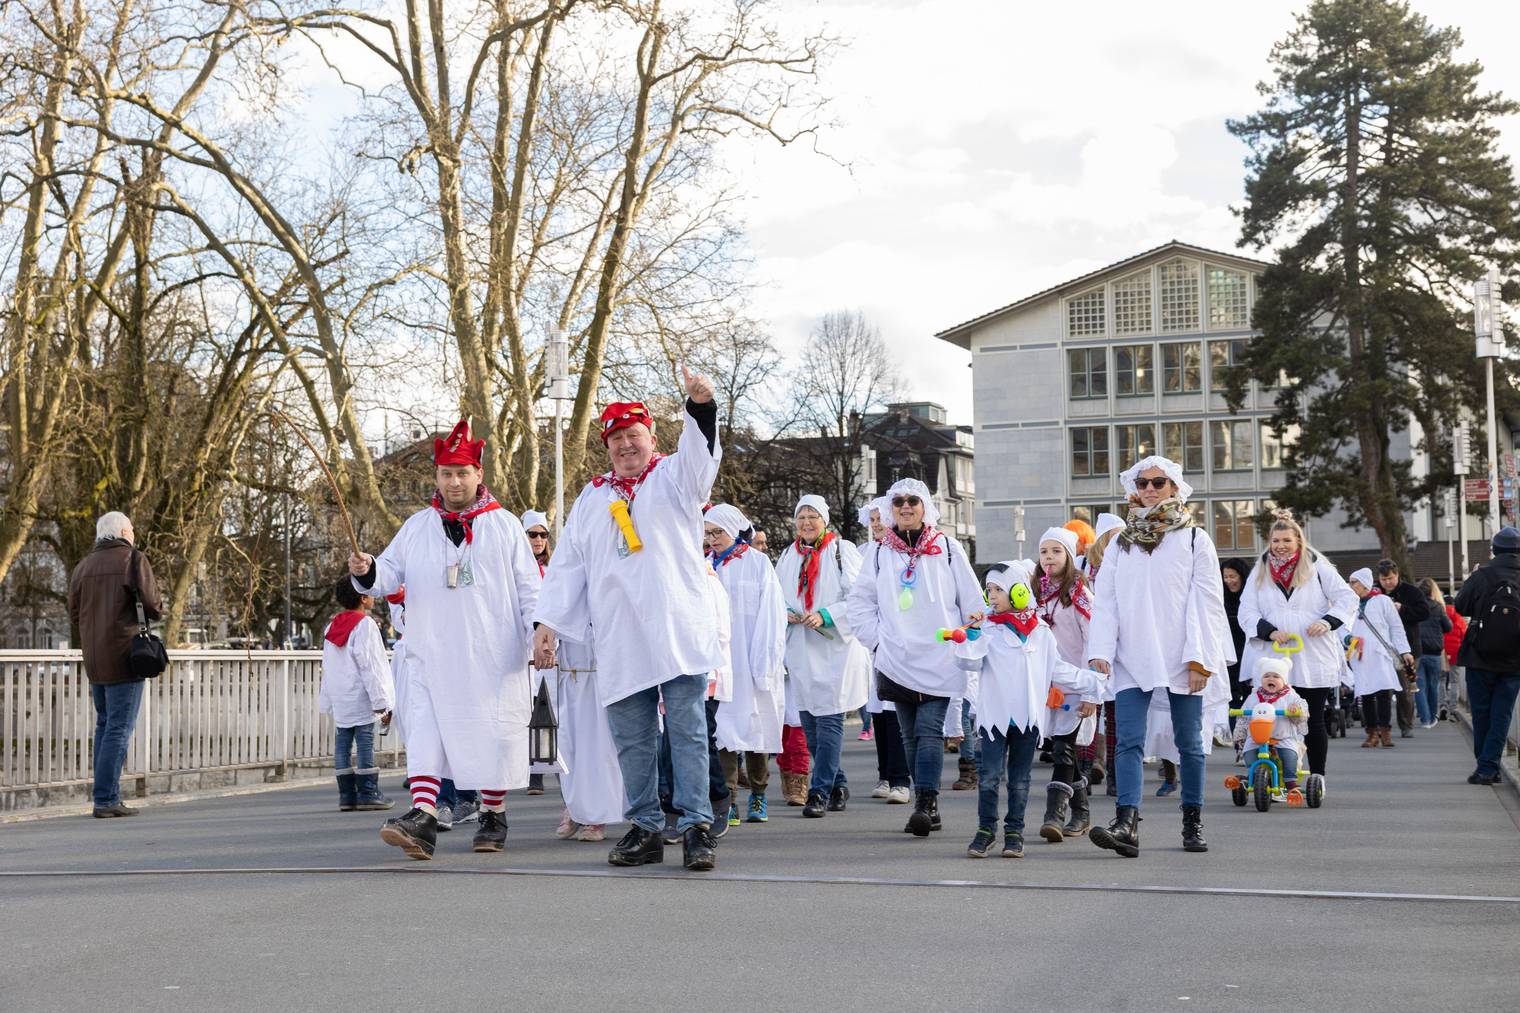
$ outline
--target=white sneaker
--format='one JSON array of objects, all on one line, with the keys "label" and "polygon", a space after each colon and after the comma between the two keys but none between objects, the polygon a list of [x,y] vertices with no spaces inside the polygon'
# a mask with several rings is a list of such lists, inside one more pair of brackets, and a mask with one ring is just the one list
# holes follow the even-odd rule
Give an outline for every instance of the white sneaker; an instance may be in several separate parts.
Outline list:
[{"label": "white sneaker", "polygon": [[572,819],[567,808],[562,810],[561,818],[554,835],[560,839],[572,839],[582,827]]},{"label": "white sneaker", "polygon": [[907,786],[891,787],[887,797],[888,804],[907,804],[911,802],[910,790]]},{"label": "white sneaker", "polygon": [[890,788],[887,780],[882,780],[877,782],[871,793],[871,797],[875,799],[884,799],[889,796]]},{"label": "white sneaker", "polygon": [[581,825],[575,834],[574,839],[578,841],[589,842],[599,842],[605,840],[604,825]]}]

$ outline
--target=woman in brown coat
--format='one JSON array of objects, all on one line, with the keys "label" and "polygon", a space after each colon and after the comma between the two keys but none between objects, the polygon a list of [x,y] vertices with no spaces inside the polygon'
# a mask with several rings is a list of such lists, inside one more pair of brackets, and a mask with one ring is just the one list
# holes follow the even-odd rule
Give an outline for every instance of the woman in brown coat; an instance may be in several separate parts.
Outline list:
[{"label": "woman in brown coat", "polygon": [[143,694],[144,681],[130,674],[126,661],[129,645],[138,628],[136,606],[140,596],[146,620],[155,620],[161,617],[161,600],[151,567],[143,554],[134,547],[134,532],[130,521],[123,513],[109,512],[97,521],[97,543],[71,573],[68,598],[70,620],[79,633],[85,667],[97,716],[93,747],[94,772],[93,815],[98,818],[136,815],[137,811],[122,804],[119,783]]}]

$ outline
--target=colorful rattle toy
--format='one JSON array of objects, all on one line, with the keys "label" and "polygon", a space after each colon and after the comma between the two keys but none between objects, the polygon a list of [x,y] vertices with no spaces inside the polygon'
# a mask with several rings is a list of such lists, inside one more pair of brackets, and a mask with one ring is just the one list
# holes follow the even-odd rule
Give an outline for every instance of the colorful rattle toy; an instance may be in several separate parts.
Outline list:
[{"label": "colorful rattle toy", "polygon": [[935,635],[936,641],[941,643],[952,642],[958,644],[977,640],[981,634],[981,630],[976,624],[970,624],[952,629],[939,629]]}]

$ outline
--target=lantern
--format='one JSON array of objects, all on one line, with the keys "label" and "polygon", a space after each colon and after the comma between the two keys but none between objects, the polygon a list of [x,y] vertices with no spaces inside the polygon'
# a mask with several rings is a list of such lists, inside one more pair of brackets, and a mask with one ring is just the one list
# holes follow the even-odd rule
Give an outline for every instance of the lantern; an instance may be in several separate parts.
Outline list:
[{"label": "lantern", "polygon": [[557,721],[548,692],[548,680],[544,679],[541,683],[535,700],[528,727],[529,732],[530,764],[554,765],[557,761]]}]

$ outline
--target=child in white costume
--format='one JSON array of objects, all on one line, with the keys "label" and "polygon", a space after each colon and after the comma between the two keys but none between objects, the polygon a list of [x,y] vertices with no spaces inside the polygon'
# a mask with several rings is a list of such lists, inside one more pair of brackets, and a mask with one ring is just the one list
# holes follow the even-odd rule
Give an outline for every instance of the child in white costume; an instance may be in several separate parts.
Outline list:
[{"label": "child in white costume", "polygon": [[[1283,710],[1285,714],[1276,716],[1271,737],[1279,758],[1282,774],[1282,787],[1286,792],[1298,788],[1297,776],[1300,758],[1304,756],[1304,742],[1308,727],[1308,705],[1289,685],[1292,664],[1286,657],[1262,657],[1257,660],[1254,673],[1255,689],[1244,701],[1241,709],[1248,715],[1255,706],[1264,703]],[[1246,733],[1251,721],[1241,720],[1236,723],[1234,735],[1236,744],[1248,762],[1254,758],[1255,748],[1246,744]]]}]

